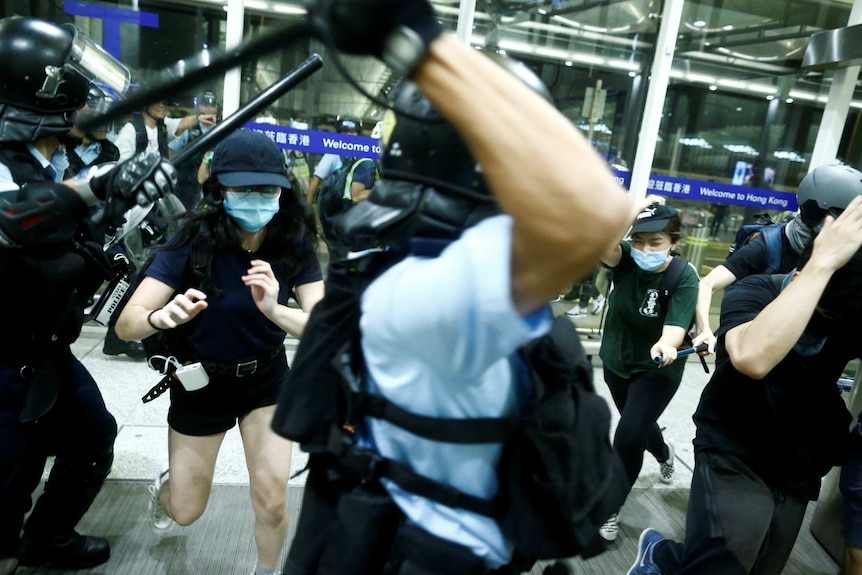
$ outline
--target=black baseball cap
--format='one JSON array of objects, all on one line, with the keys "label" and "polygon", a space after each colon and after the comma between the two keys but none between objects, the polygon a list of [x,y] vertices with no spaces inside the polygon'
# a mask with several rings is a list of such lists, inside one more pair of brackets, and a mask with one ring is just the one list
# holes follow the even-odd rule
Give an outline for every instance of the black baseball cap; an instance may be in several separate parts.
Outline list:
[{"label": "black baseball cap", "polygon": [[639,213],[631,230],[630,235],[638,233],[660,232],[666,228],[670,219],[674,216],[678,214],[677,210],[671,206],[658,204],[653,203],[648,206]]},{"label": "black baseball cap", "polygon": [[231,187],[266,185],[278,186],[288,190],[291,186],[286,176],[282,152],[269,137],[260,132],[244,128],[235,131],[216,146],[211,163],[211,175],[215,175],[221,185]]}]

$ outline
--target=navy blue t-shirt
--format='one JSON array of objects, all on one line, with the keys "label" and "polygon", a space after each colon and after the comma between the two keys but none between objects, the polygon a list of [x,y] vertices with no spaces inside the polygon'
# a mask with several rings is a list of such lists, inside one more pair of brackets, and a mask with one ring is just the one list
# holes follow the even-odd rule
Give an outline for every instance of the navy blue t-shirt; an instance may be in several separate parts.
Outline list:
[{"label": "navy blue t-shirt", "polygon": [[[268,353],[283,343],[286,333],[262,314],[255,304],[251,295],[251,288],[243,284],[241,277],[247,274],[251,260],[258,256],[237,251],[228,254],[222,253],[213,254],[211,268],[212,283],[221,290],[221,294],[207,293],[208,307],[199,314],[197,320],[190,327],[187,343],[197,359],[222,363],[239,363]],[[187,244],[177,249],[166,249],[158,253],[145,274],[179,291],[188,287],[187,272],[191,255],[191,245]],[[293,277],[286,277],[286,265],[274,263],[273,270],[280,287],[278,302],[286,305],[295,286],[322,280],[321,269],[316,254],[309,251],[301,260],[307,262]]]}]

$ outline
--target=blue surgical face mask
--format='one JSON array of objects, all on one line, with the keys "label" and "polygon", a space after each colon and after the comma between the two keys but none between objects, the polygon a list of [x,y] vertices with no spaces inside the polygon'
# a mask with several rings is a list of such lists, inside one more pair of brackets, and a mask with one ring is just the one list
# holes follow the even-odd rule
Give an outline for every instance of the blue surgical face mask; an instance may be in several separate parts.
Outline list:
[{"label": "blue surgical face mask", "polygon": [[669,253],[669,248],[663,251],[645,252],[632,247],[631,252],[632,258],[637,266],[644,271],[648,272],[652,272],[658,269],[667,261]]},{"label": "blue surgical face mask", "polygon": [[254,192],[249,193],[243,192],[229,192],[225,191],[224,207],[226,211],[238,224],[244,230],[248,232],[255,232],[265,227],[279,210],[279,203],[280,193],[274,194],[266,194]]}]

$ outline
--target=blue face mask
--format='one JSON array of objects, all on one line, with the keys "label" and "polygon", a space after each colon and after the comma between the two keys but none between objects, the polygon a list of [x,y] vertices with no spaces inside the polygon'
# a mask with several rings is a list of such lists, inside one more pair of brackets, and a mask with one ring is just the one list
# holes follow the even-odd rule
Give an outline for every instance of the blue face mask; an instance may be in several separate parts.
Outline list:
[{"label": "blue face mask", "polygon": [[266,194],[255,192],[224,192],[224,207],[226,211],[238,224],[244,230],[248,232],[255,232],[265,227],[279,210],[279,203],[280,193],[274,194]]},{"label": "blue face mask", "polygon": [[667,261],[669,253],[669,248],[663,251],[649,252],[644,252],[632,247],[631,252],[632,258],[637,266],[644,271],[648,272],[652,272],[658,269]]}]

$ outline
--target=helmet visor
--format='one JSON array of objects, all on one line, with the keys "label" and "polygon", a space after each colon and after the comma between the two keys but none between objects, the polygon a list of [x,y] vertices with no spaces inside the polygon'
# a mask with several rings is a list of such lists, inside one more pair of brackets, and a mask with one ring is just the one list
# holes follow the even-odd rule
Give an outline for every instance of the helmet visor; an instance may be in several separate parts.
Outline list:
[{"label": "helmet visor", "polygon": [[109,88],[119,95],[124,94],[129,88],[131,77],[130,70],[84,34],[78,32],[75,36],[68,63],[77,71],[89,79]]}]

